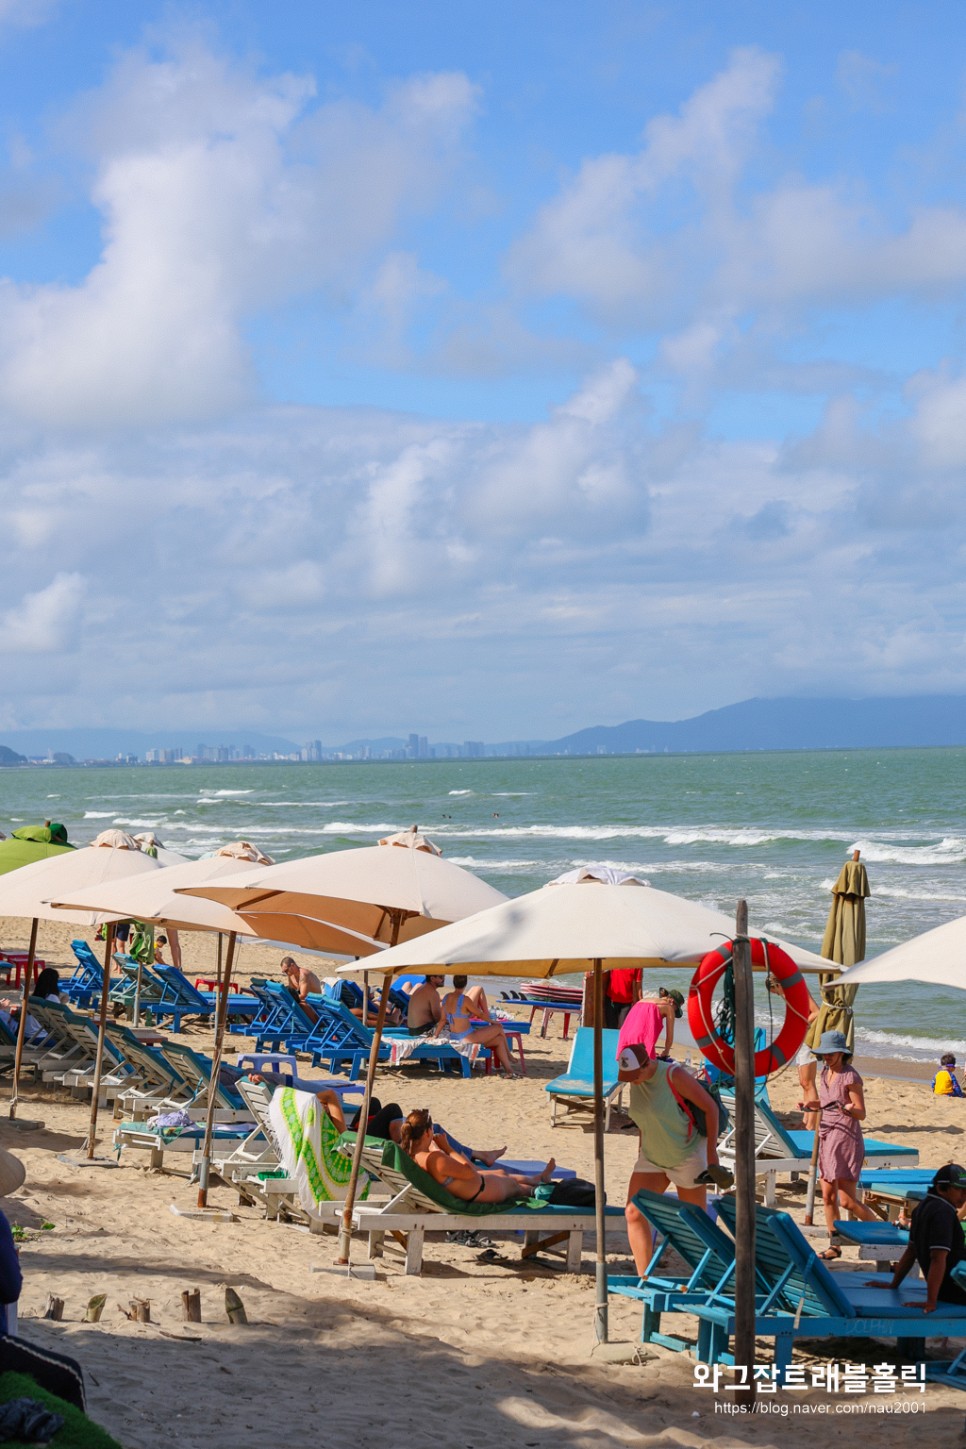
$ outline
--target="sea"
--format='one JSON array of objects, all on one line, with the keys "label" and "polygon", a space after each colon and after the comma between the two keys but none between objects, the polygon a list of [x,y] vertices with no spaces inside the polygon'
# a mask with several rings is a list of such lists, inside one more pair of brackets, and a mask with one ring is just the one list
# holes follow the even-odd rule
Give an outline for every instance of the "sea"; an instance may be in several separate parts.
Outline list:
[{"label": "sea", "polygon": [[[439,844],[448,860],[471,870],[510,896],[522,894],[577,866],[601,863],[631,871],[655,886],[731,914],[744,897],[752,927],[818,951],[831,899],[830,889],[845,859],[857,848],[868,869],[872,894],[867,904],[868,957],[966,913],[966,748],[946,749],[439,761],[388,763],[185,765],[105,768],[45,766],[0,769],[0,831],[49,818],[64,822],[74,843],[86,842],[106,828],[154,832],[168,848],[194,858],[231,840],[248,839],[277,860],[370,844],[390,832],[416,824]],[[911,983],[862,987],[856,1006],[857,1054],[928,1062],[947,1049],[966,1059],[966,992]],[[691,972],[667,970],[660,980],[686,990]],[[755,1008],[763,1021],[769,1009],[765,998]]]}]

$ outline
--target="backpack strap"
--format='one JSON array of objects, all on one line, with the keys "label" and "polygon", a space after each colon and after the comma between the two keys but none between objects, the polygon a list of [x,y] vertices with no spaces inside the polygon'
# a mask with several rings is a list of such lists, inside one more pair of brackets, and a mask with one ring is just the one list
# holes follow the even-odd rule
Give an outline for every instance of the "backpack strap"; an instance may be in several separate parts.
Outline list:
[{"label": "backpack strap", "polygon": [[694,1114],[691,1103],[683,1097],[674,1084],[673,1075],[677,1069],[676,1065],[669,1065],[666,1075],[666,1081],[680,1109],[687,1119],[689,1124],[688,1141],[696,1135],[697,1129]]}]

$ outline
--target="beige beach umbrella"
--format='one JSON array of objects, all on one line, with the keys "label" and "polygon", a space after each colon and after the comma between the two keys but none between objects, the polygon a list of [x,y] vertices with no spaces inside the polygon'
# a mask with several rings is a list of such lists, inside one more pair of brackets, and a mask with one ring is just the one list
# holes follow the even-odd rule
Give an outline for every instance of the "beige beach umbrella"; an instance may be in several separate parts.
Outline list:
[{"label": "beige beach umbrella", "polygon": [[[443,860],[440,850],[413,828],[370,847],[362,847],[280,864],[236,882],[228,880],[191,890],[230,906],[262,934],[310,949],[366,958],[401,941],[408,941],[504,902],[507,897],[470,872]],[[388,990],[382,991],[364,1090],[360,1121],[367,1120],[378,1053],[388,1002]],[[352,1166],[340,1238],[340,1260],[348,1261],[352,1214],[362,1151],[361,1135]]]},{"label": "beige beach umbrella", "polygon": [[[550,977],[563,974],[594,973],[594,1130],[597,1240],[595,1330],[599,1342],[607,1339],[607,1310],[602,1079],[603,972],[622,966],[661,967],[697,963],[710,949],[735,935],[734,920],[723,914],[602,867],[581,871],[582,879],[557,881],[426,936],[384,952],[373,968],[391,975],[414,968],[481,975]],[[379,1043],[374,1040],[369,1072],[373,1074]],[[340,974],[361,970],[359,963],[341,968]],[[356,1159],[361,1158],[361,1133],[357,1135]]]},{"label": "beige beach umbrella", "polygon": [[121,877],[149,874],[163,869],[158,862],[142,852],[132,837],[116,829],[100,833],[90,845],[25,866],[0,879],[0,915],[32,920],[23,1003],[19,1021],[10,1116],[15,1117],[27,1014],[26,1005],[31,986],[39,920],[44,919],[90,928],[108,924],[90,1133],[88,1140],[88,1158],[94,1158],[98,1092],[101,1072],[114,923],[126,915],[89,909],[67,910],[51,905],[51,901],[92,886],[102,886]]},{"label": "beige beach umbrella", "polygon": [[915,981],[942,987],[949,987],[966,991],[966,915],[910,939],[871,959],[852,966],[838,980],[843,987],[908,981]]},{"label": "beige beach umbrella", "polygon": [[371,956],[382,947],[410,939],[503,902],[506,897],[478,877],[424,848],[415,833],[412,840],[351,849],[284,862],[242,877],[187,888],[188,893],[218,901],[236,911],[261,935],[313,950],[353,956]]}]

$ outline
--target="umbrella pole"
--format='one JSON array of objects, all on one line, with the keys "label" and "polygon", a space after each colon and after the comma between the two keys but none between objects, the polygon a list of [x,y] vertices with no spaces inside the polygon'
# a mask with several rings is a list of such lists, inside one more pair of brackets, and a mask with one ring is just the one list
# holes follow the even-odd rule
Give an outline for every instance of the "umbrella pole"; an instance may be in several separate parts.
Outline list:
[{"label": "umbrella pole", "polygon": [[23,1052],[26,1034],[27,1006],[31,990],[36,949],[39,920],[34,918],[31,926],[25,979],[22,996],[21,1009],[17,1032],[12,1093],[9,1109],[9,1119],[15,1119],[18,1101],[19,1086]]},{"label": "umbrella pole", "polygon": [[738,900],[733,955],[735,998],[735,1154],[736,1188],[734,1364],[745,1371],[744,1386],[738,1388],[734,1398],[750,1412],[755,1410],[757,1387],[754,1375],[755,1353],[755,1243],[756,1209],[755,1195],[754,1050],[753,984],[746,901]]},{"label": "umbrella pole", "polygon": [[[364,1146],[373,1086],[377,1067],[380,1044],[388,1007],[391,972],[387,972],[384,977],[376,1023],[371,1044],[362,1104],[359,1115],[352,1162],[339,1235],[337,1265],[349,1265],[353,1214]],[[364,1004],[364,1021],[366,1008]]]},{"label": "umbrella pole", "polygon": [[230,932],[228,938],[226,969],[218,986],[218,998],[214,1047],[212,1060],[211,1079],[208,1091],[205,1130],[199,1174],[198,1208],[207,1208],[207,1197],[217,1084],[220,1070],[227,1013],[228,986],[231,976],[236,939],[236,932]]},{"label": "umbrella pole", "polygon": [[93,1085],[91,1113],[87,1146],[87,1160],[92,1161],[95,1155],[99,1091],[102,1072],[108,1001],[110,986],[110,972],[113,955],[115,923],[110,921],[105,928],[105,948],[101,996],[98,1025],[98,1034]]},{"label": "umbrella pole", "polygon": [[595,1176],[596,1285],[594,1326],[595,1342],[605,1344],[608,1340],[608,1306],[605,1223],[605,1197],[603,1099],[602,1025],[604,1013],[602,961],[596,958],[593,963],[594,1017],[593,1029],[594,1055],[594,1142]]}]

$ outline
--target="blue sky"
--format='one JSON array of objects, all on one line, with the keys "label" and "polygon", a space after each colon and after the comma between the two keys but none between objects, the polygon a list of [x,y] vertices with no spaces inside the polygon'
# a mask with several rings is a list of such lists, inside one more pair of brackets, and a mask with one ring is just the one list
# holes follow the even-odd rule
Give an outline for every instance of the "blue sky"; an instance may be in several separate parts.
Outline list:
[{"label": "blue sky", "polygon": [[329,741],[415,729],[436,739],[550,737],[588,724],[683,716],[755,695],[962,692],[966,651],[964,579],[966,180],[966,13],[960,5],[874,4],[421,3],[132,5],[125,0],[0,0],[0,728],[110,724],[261,728]]}]

